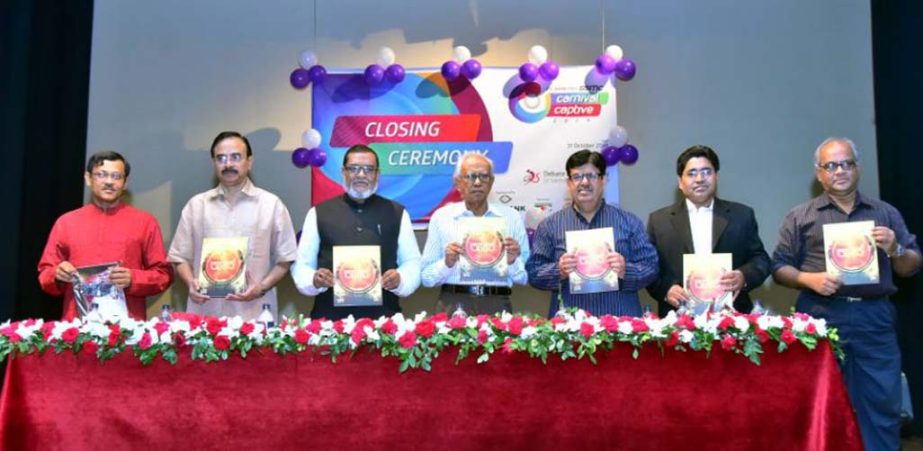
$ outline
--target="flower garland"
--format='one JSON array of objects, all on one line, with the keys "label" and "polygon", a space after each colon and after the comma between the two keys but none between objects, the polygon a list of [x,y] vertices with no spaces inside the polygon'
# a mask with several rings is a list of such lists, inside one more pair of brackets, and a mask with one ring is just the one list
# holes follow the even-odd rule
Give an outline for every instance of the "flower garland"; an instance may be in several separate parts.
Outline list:
[{"label": "flower garland", "polygon": [[588,359],[595,363],[597,351],[611,349],[621,343],[632,347],[635,359],[644,346],[654,346],[662,350],[710,352],[715,345],[726,351],[743,355],[755,364],[760,365],[760,355],[773,346],[781,353],[797,342],[812,351],[823,338],[829,341],[837,355],[842,357],[835,328],[827,328],[825,320],[798,313],[788,316],[724,313],[693,316],[671,312],[665,318],[641,317],[592,316],[581,310],[562,311],[551,319],[505,313],[493,316],[482,315],[467,317],[442,313],[429,317],[422,313],[411,318],[398,314],[391,317],[331,320],[283,319],[277,328],[239,318],[188,317],[167,322],[157,319],[142,321],[124,319],[114,322],[76,320],[53,322],[27,320],[0,324],[0,361],[10,356],[40,353],[52,348],[56,354],[66,352],[93,354],[102,362],[124,352],[132,352],[145,366],[159,357],[174,364],[180,352],[189,349],[192,360],[222,361],[237,353],[243,358],[255,351],[271,351],[278,354],[312,351],[327,355],[334,361],[341,355],[366,348],[400,360],[400,371],[417,368],[429,371],[433,360],[449,348],[458,349],[457,361],[476,354],[478,363],[486,362],[494,352],[525,352],[545,363],[549,357]]}]

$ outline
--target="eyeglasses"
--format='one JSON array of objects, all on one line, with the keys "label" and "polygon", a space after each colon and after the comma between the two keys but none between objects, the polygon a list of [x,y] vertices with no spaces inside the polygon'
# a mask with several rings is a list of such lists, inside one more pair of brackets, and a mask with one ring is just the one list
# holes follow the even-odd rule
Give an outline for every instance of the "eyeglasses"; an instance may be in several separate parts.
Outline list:
[{"label": "eyeglasses", "polygon": [[214,159],[219,163],[224,164],[229,161],[233,163],[238,163],[242,161],[245,157],[240,153],[234,153],[230,154],[222,154],[216,155]]},{"label": "eyeglasses", "polygon": [[117,172],[98,171],[92,173],[93,177],[97,180],[101,181],[103,180],[110,179],[114,181],[121,181],[124,177],[123,173]]},{"label": "eyeglasses", "polygon": [[597,173],[587,173],[579,174],[581,173],[570,174],[569,177],[570,180],[575,183],[579,183],[583,180],[586,180],[590,182],[596,182],[602,176]]},{"label": "eyeglasses", "polygon": [[471,173],[460,176],[461,178],[466,180],[471,183],[475,183],[478,181],[486,183],[491,180],[493,176],[488,173]]},{"label": "eyeglasses", "polygon": [[377,167],[370,165],[348,165],[343,168],[346,170],[352,175],[357,175],[361,172],[368,174],[372,174],[377,172]]},{"label": "eyeglasses", "polygon": [[685,173],[685,176],[691,179],[696,179],[700,174],[703,178],[707,179],[713,176],[715,172],[713,168],[704,168],[700,169],[693,169]]},{"label": "eyeglasses", "polygon": [[836,172],[837,168],[841,168],[845,171],[851,171],[857,166],[857,162],[855,160],[849,159],[851,160],[833,161],[825,163],[818,163],[816,168],[822,169],[831,174]]}]

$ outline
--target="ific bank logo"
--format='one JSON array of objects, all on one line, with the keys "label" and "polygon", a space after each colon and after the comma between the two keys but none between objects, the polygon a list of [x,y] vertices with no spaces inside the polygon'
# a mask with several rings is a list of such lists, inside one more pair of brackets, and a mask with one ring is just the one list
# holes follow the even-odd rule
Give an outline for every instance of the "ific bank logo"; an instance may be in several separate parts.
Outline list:
[{"label": "ific bank logo", "polygon": [[529,82],[516,87],[512,92],[509,99],[509,107],[514,117],[523,122],[530,123],[535,123],[547,117],[592,117],[599,116],[603,105],[608,104],[609,96],[608,92],[592,92],[588,91],[566,92],[543,92],[539,83]]}]

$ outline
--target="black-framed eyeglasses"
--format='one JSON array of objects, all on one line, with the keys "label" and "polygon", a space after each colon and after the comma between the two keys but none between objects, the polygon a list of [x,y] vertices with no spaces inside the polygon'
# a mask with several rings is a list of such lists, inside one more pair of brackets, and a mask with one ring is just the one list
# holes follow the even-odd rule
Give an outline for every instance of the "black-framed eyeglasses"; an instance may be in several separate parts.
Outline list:
[{"label": "black-framed eyeglasses", "polygon": [[241,162],[244,158],[243,154],[239,153],[234,153],[230,154],[219,154],[214,157],[215,161],[219,163],[224,164],[228,162],[237,163]]},{"label": "black-framed eyeglasses", "polygon": [[845,171],[849,171],[853,170],[857,165],[857,161],[850,159],[846,160],[834,161],[823,163],[818,163],[816,166],[821,169],[823,169],[827,172],[832,174],[836,172],[837,168],[841,168]]},{"label": "black-framed eyeglasses", "polygon": [[579,183],[583,180],[586,180],[590,182],[595,182],[601,178],[601,175],[597,173],[576,173],[568,176],[570,180],[575,183]]},{"label": "black-framed eyeglasses", "polygon": [[486,173],[471,173],[460,176],[462,179],[466,180],[471,183],[475,183],[478,181],[485,183],[492,179],[492,174]]},{"label": "black-framed eyeglasses", "polygon": [[343,167],[347,171],[352,175],[357,175],[361,172],[368,174],[372,174],[377,172],[377,167],[370,165],[348,165]]},{"label": "black-framed eyeglasses", "polygon": [[117,172],[98,171],[92,173],[93,177],[97,180],[102,181],[108,179],[115,181],[121,181],[124,177],[123,173]]}]

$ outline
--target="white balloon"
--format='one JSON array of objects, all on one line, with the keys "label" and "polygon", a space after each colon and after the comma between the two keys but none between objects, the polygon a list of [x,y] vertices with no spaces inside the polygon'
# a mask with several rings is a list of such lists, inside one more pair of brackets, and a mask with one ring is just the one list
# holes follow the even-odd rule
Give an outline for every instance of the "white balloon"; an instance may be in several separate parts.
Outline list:
[{"label": "white balloon", "polygon": [[395,52],[389,47],[382,47],[379,52],[377,63],[386,68],[391,65],[395,63]]},{"label": "white balloon", "polygon": [[608,144],[615,147],[621,147],[628,143],[628,135],[627,131],[624,127],[620,126],[616,126],[610,133]]},{"label": "white balloon", "polygon": [[304,132],[302,136],[302,142],[305,148],[312,149],[319,147],[321,143],[322,137],[320,133],[315,129],[311,129]]},{"label": "white balloon", "polygon": [[453,59],[459,63],[463,63],[471,58],[471,51],[465,46],[456,46],[453,50]]},{"label": "white balloon", "polygon": [[544,46],[536,45],[529,50],[528,57],[529,62],[536,65],[540,65],[546,62],[548,58],[548,53]]},{"label": "white balloon", "polygon": [[302,68],[307,69],[317,64],[317,56],[313,51],[309,50],[305,50],[300,53],[299,58],[299,63]]},{"label": "white balloon", "polygon": [[624,55],[621,47],[617,45],[611,45],[606,48],[605,53],[612,57],[616,62],[622,59]]}]

